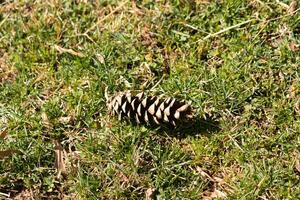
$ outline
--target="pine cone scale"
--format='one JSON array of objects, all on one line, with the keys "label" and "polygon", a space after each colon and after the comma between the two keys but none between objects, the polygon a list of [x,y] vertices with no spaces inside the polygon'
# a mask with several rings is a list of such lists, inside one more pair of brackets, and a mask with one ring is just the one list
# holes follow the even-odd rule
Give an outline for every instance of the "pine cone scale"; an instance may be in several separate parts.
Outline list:
[{"label": "pine cone scale", "polygon": [[170,124],[175,127],[179,122],[189,121],[193,116],[193,112],[190,104],[186,104],[185,102],[170,97],[166,99],[161,98],[156,96],[146,96],[143,92],[133,95],[129,92],[121,92],[114,96],[108,100],[107,105],[109,111],[111,115],[118,115],[118,119],[127,118],[134,120],[138,123],[157,124],[157,125],[164,124]]}]

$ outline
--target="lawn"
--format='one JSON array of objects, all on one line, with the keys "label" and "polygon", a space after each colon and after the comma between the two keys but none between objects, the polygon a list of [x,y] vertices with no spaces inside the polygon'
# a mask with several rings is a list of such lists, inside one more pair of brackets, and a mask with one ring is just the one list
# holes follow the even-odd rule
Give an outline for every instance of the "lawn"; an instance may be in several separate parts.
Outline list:
[{"label": "lawn", "polygon": [[[300,6],[297,1],[281,0],[215,0],[130,1],[104,0],[95,1],[81,0],[52,0],[46,1],[38,0],[2,1],[0,5],[0,198],[35,199],[231,199],[297,199],[300,195],[300,67]],[[109,116],[106,105],[105,90],[111,95],[124,90],[143,91],[150,95],[162,95],[190,101],[196,113],[197,122],[192,128],[177,131],[135,124]]]}]

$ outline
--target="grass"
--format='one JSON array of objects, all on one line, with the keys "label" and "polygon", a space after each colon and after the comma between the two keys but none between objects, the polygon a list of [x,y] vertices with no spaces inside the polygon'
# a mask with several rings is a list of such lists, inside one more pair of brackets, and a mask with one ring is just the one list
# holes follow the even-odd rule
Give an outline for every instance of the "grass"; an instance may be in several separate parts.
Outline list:
[{"label": "grass", "polygon": [[[0,12],[0,190],[0,197],[30,198],[111,199],[200,199],[224,198],[231,199],[296,199],[300,196],[299,179],[300,168],[299,161],[300,122],[299,31],[300,14],[291,1],[259,1],[253,0],[201,1],[176,0],[168,1],[84,1],[23,1],[1,1]],[[189,134],[173,135],[166,130],[154,129],[116,120],[107,115],[104,92],[107,86],[110,94],[124,90],[144,90],[151,93],[168,95],[191,101],[200,119],[204,118],[197,129],[191,130]]]}]

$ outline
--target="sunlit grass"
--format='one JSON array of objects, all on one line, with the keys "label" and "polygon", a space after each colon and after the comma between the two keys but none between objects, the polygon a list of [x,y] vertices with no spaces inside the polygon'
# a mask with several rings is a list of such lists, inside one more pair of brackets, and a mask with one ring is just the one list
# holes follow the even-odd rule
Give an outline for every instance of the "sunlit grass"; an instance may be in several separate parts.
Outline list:
[{"label": "sunlit grass", "polygon": [[[0,197],[7,195],[39,198],[46,196],[85,199],[134,199],[149,198],[172,199],[194,199],[216,197],[234,199],[283,199],[297,198],[300,194],[298,183],[300,167],[299,162],[300,103],[299,96],[299,11],[288,1],[227,1],[127,1],[101,1],[97,3],[86,1],[18,1],[1,3],[0,11]],[[197,129],[176,135],[168,131],[135,125],[108,117],[104,97],[105,87],[111,93],[124,90],[144,90],[157,95],[161,94],[191,101],[199,118],[203,118]],[[64,167],[56,167],[57,162],[63,163]],[[59,161],[58,152],[62,157]]]}]

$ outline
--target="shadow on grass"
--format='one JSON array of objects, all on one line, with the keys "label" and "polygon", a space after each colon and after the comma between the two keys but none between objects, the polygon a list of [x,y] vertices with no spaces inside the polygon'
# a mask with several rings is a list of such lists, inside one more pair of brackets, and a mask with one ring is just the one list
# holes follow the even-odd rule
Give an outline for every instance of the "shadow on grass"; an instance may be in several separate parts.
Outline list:
[{"label": "shadow on grass", "polygon": [[212,118],[206,117],[207,118],[202,118],[196,117],[193,121],[186,123],[183,125],[179,127],[175,128],[170,126],[166,126],[158,128],[157,131],[161,131],[165,132],[168,136],[175,137],[181,139],[188,137],[195,137],[199,135],[211,136],[211,135],[216,133],[220,131],[219,122]]}]

